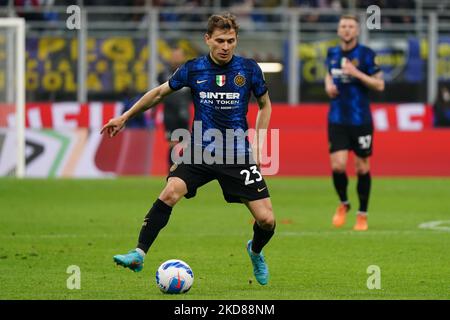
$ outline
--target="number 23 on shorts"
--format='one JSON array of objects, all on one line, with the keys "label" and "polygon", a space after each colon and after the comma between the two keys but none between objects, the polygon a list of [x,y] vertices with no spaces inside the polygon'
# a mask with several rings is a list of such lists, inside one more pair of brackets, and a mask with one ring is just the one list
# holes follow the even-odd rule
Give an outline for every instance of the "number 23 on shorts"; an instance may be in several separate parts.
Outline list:
[{"label": "number 23 on shorts", "polygon": [[[261,181],[263,179],[262,176],[258,170],[257,166],[255,165],[248,168],[251,170],[242,169],[240,172],[241,175],[245,175],[245,185],[253,184],[253,183]],[[250,179],[252,175],[252,178],[255,178],[255,174],[257,176],[256,179]]]}]

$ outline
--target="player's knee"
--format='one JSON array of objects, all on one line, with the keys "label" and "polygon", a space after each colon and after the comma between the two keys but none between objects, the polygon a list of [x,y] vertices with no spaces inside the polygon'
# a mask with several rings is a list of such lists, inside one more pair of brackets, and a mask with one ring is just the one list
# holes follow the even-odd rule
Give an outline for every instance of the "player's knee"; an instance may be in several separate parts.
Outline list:
[{"label": "player's knee", "polygon": [[166,204],[170,206],[174,206],[177,202],[178,200],[176,196],[174,194],[167,191],[167,192],[162,193],[159,198],[162,201]]},{"label": "player's knee", "polygon": [[333,163],[331,167],[332,167],[332,171],[336,173],[345,173],[346,171],[346,164],[344,163]]},{"label": "player's knee", "polygon": [[338,159],[335,159],[331,161],[331,168],[333,172],[340,173],[344,173],[346,170],[346,161]]},{"label": "player's knee", "polygon": [[170,206],[174,206],[184,195],[186,192],[183,191],[183,188],[181,188],[175,183],[169,183],[165,188],[161,194],[159,198],[165,203]]},{"label": "player's knee", "polygon": [[357,177],[358,176],[362,176],[367,174],[371,171],[367,169],[365,170],[356,170]]},{"label": "player's knee", "polygon": [[355,160],[355,167],[358,172],[358,170],[365,171],[363,170],[368,171],[370,167],[370,161],[368,157],[361,157],[357,156]]},{"label": "player's knee", "polygon": [[363,175],[367,174],[370,170],[370,166],[367,164],[359,164],[357,165],[356,166],[356,174],[359,175]]},{"label": "player's knee", "polygon": [[269,218],[271,219],[264,219],[260,221],[259,222],[259,226],[263,229],[269,231],[273,230],[275,227],[276,223],[274,218]]},{"label": "player's knee", "polygon": [[259,219],[258,220],[258,224],[262,229],[267,230],[272,230],[275,228],[276,222],[271,206],[270,208],[266,208],[266,211],[263,217]]}]

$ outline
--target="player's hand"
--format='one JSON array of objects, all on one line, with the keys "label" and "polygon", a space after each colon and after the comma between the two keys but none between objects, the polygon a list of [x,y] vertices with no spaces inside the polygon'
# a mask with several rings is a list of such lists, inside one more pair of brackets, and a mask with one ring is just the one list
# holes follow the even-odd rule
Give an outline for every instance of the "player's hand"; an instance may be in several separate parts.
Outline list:
[{"label": "player's hand", "polygon": [[110,121],[106,124],[105,124],[101,130],[100,134],[102,134],[105,132],[111,137],[113,137],[119,133],[124,127],[126,122],[125,118],[121,116],[119,116],[119,117],[108,120]]},{"label": "player's hand", "polygon": [[337,85],[331,84],[326,86],[326,91],[327,95],[331,98],[336,98],[339,94],[339,92],[336,86]]},{"label": "player's hand", "polygon": [[343,74],[348,75],[355,77],[359,70],[347,59],[344,59],[342,63],[341,67]]}]

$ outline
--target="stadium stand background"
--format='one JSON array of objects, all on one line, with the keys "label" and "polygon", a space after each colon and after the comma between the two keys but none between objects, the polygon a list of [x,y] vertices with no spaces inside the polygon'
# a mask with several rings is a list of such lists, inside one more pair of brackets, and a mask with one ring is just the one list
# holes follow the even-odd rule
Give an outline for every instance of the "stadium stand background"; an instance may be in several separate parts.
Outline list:
[{"label": "stadium stand background", "polygon": [[[48,159],[27,169],[30,176],[100,176],[138,174],[165,175],[166,146],[161,125],[161,107],[150,115],[153,129],[141,132],[125,133],[115,142],[97,138],[98,128],[112,116],[120,112],[124,89],[131,87],[133,96],[144,92],[154,84],[154,77],[166,66],[172,46],[182,47],[191,59],[207,51],[202,39],[207,17],[212,13],[229,11],[237,15],[241,28],[237,54],[252,58],[261,63],[275,63],[281,69],[265,73],[275,110],[271,126],[281,130],[280,156],[283,160],[279,173],[283,175],[323,175],[328,173],[325,120],[328,100],[323,89],[324,64],[327,48],[337,44],[336,25],[341,12],[354,12],[361,17],[361,42],[369,44],[376,52],[386,79],[386,90],[382,93],[371,93],[377,132],[377,151],[374,157],[374,173],[389,175],[450,175],[450,156],[441,147],[450,140],[449,130],[436,130],[450,125],[450,5],[448,1],[423,0],[371,1],[304,0],[290,1],[142,1],[44,1],[0,0],[0,17],[24,17],[27,23],[26,38],[27,57],[26,74],[27,127],[33,129],[52,129],[65,138],[58,147],[40,147]],[[67,30],[67,6],[78,4],[87,17],[83,22],[84,38],[80,38],[81,30]],[[373,4],[381,7],[381,29],[370,30],[366,28],[367,6]],[[288,150],[295,143],[303,151],[301,164]],[[0,166],[0,175],[10,174],[12,164],[3,162]],[[0,81],[0,101],[5,101],[7,81]],[[86,39],[81,42],[86,59],[79,59],[78,39]],[[0,74],[5,69],[5,54],[0,54]],[[60,156],[51,159],[45,148],[56,148],[53,153]],[[8,126],[3,113],[0,127]],[[5,42],[0,41],[0,52],[5,52]],[[255,108],[252,104],[249,118],[254,117]],[[1,152],[8,153],[6,141]],[[44,145],[47,140],[35,137],[39,141]],[[59,132],[67,129],[75,130],[71,133]],[[409,147],[412,141],[417,144],[415,148]],[[147,50],[154,44],[157,50]],[[79,75],[86,74],[84,82]],[[149,147],[138,148],[143,144]]]},{"label": "stadium stand background", "polygon": [[[151,8],[158,10],[159,36],[161,40],[158,44],[158,69],[163,68],[168,54],[168,46],[182,43],[192,58],[206,51],[202,41],[205,20],[212,12],[231,11],[238,16],[241,27],[241,39],[237,53],[251,57],[260,62],[278,62],[284,64],[283,72],[267,74],[267,80],[272,89],[272,100],[279,102],[288,102],[289,70],[287,54],[289,37],[289,14],[295,9],[300,9],[298,48],[300,67],[300,101],[305,102],[327,101],[322,86],[325,47],[334,44],[336,40],[335,32],[336,22],[341,12],[352,11],[362,14],[371,3],[381,7],[381,29],[363,32],[363,42],[370,42],[380,57],[379,62],[385,72],[389,86],[383,94],[377,94],[372,97],[375,101],[393,102],[427,101],[427,47],[426,42],[428,12],[437,12],[440,38],[448,37],[450,29],[448,9],[450,5],[445,1],[416,1],[412,0],[380,1],[355,0],[351,1],[324,0],[260,1],[247,0],[237,1],[146,1],[142,0],[109,2],[100,0],[72,1],[41,1],[3,0],[3,6],[0,11],[0,16],[19,16],[27,19],[27,47],[30,52],[28,58],[27,101],[59,101],[76,100],[77,56],[72,46],[76,46],[77,32],[66,30],[65,25],[68,14],[64,11],[69,4],[80,3],[87,13],[88,43],[87,100],[113,101],[119,99],[126,81],[131,81],[137,92],[149,87],[147,76],[148,68],[145,53],[140,51],[148,43],[147,10]],[[129,56],[116,58],[121,61],[112,60],[113,53],[106,57],[98,50],[106,39],[121,37],[111,45],[113,50],[124,50]],[[443,40],[442,47],[438,52],[443,57],[437,64],[446,63],[439,76],[440,83],[450,80],[450,70],[447,66],[447,40]],[[39,56],[37,50],[48,37],[54,37],[53,45],[62,46],[57,42],[61,39],[65,42],[62,48]],[[118,78],[123,84],[111,85],[106,78]],[[125,69],[128,73],[123,76],[118,74]],[[123,79],[131,73],[131,80]]]}]

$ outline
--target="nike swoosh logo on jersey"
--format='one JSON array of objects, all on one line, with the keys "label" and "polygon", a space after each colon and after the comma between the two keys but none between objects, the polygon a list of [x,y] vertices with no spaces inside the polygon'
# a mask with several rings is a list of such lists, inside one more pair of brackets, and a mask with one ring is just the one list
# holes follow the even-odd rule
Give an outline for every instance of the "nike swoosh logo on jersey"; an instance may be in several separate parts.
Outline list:
[{"label": "nike swoosh logo on jersey", "polygon": [[203,83],[209,80],[197,80],[196,83],[198,84]]},{"label": "nike swoosh logo on jersey", "polygon": [[261,189],[258,188],[257,191],[260,192],[261,192],[267,188],[268,187],[265,187]]}]

